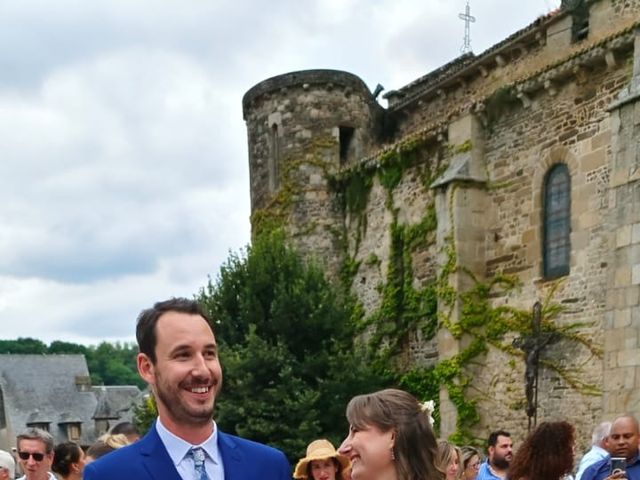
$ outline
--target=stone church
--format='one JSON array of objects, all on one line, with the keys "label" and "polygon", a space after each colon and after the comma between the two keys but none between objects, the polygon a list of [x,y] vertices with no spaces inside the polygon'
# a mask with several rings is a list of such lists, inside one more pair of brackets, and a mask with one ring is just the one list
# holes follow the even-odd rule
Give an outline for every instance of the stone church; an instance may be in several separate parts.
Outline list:
[{"label": "stone church", "polygon": [[[490,290],[485,299],[495,313],[506,307],[529,313],[537,300],[558,308],[541,321],[548,329],[566,333],[561,342],[527,332],[537,347],[536,420],[567,419],[577,426],[582,446],[597,423],[628,411],[640,415],[640,4],[640,0],[566,0],[559,9],[544,16],[479,55],[466,54],[402,87],[384,94],[388,107],[383,108],[361,79],[348,72],[315,69],[285,74],[259,82],[243,97],[243,112],[248,131],[253,232],[283,224],[300,251],[323,262],[330,274],[347,281],[367,314],[385,307],[387,286],[400,278],[397,289],[423,294],[435,284],[437,328],[405,330],[401,358],[406,365],[430,366],[458,356],[480,337],[486,342],[480,352],[463,366],[465,396],[472,399],[479,417],[472,430],[480,439],[497,426],[512,431],[519,441],[527,430],[530,401],[524,382],[530,348],[516,349],[518,330],[491,337],[491,318],[480,328],[469,323],[462,295],[480,284],[507,277],[517,280],[518,287]],[[449,388],[440,388],[441,437],[454,433],[460,413]]]}]

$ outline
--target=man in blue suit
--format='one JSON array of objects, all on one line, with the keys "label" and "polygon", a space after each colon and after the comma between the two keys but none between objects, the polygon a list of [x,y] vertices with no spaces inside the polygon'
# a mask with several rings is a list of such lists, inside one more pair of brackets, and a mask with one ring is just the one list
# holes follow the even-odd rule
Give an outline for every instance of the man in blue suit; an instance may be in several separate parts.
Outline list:
[{"label": "man in blue suit", "polygon": [[86,466],[84,473],[85,480],[263,480],[291,480],[290,466],[283,453],[273,448],[221,432],[213,419],[214,404],[222,384],[222,372],[215,338],[210,321],[196,302],[186,299],[173,299],[157,303],[151,308],[143,311],[138,317],[136,333],[139,350],[137,361],[139,373],[154,391],[159,416],[147,435],[138,442],[115,451]]}]

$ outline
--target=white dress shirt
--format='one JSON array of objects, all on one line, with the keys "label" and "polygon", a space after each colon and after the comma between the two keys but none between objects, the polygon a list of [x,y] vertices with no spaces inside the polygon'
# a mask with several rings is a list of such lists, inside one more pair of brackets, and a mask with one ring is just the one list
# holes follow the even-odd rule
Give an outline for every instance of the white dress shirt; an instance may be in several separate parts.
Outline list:
[{"label": "white dress shirt", "polygon": [[208,475],[211,480],[224,480],[224,469],[217,443],[217,425],[213,421],[213,433],[209,438],[199,445],[193,445],[178,437],[168,430],[162,423],[160,418],[158,418],[155,427],[159,436],[174,464],[179,474],[183,480],[197,480],[196,475],[194,461],[192,457],[188,455],[191,448],[196,447],[200,447],[206,452],[205,464],[205,468]]},{"label": "white dress shirt", "polygon": [[608,452],[602,448],[596,445],[594,445],[582,458],[579,464],[579,468],[575,477],[575,480],[580,480],[585,470],[590,466],[603,459],[608,456]]},{"label": "white dress shirt", "polygon": [[[47,472],[48,474],[48,480],[57,480],[56,476],[51,472]],[[26,475],[24,475],[20,477],[15,480],[26,480]]]}]

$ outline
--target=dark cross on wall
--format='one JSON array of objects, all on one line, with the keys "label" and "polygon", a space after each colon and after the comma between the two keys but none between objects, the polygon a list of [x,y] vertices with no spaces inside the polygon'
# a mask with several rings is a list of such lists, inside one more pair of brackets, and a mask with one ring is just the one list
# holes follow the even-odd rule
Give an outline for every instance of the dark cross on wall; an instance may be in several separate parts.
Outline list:
[{"label": "dark cross on wall", "polygon": [[538,391],[539,365],[541,352],[551,343],[556,340],[556,335],[551,332],[544,332],[542,329],[542,306],[540,302],[536,301],[533,307],[531,325],[531,334],[522,336],[513,340],[513,345],[523,351],[525,355],[525,391],[527,403],[526,411],[528,419],[528,431],[537,425]]}]

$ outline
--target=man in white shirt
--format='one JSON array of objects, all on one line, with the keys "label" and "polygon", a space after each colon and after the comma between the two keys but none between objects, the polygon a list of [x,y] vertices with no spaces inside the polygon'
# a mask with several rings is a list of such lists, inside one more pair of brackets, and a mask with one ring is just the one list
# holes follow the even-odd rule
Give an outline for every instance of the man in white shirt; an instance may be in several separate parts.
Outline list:
[{"label": "man in white shirt", "polygon": [[29,428],[17,437],[17,450],[18,460],[25,475],[17,480],[56,480],[56,477],[50,472],[53,459],[54,440],[50,433],[38,428]]},{"label": "man in white shirt", "polygon": [[592,436],[591,449],[584,455],[580,461],[575,480],[580,480],[585,470],[590,466],[597,462],[606,458],[609,453],[607,449],[607,442],[611,428],[611,422],[601,422],[593,431]]}]

